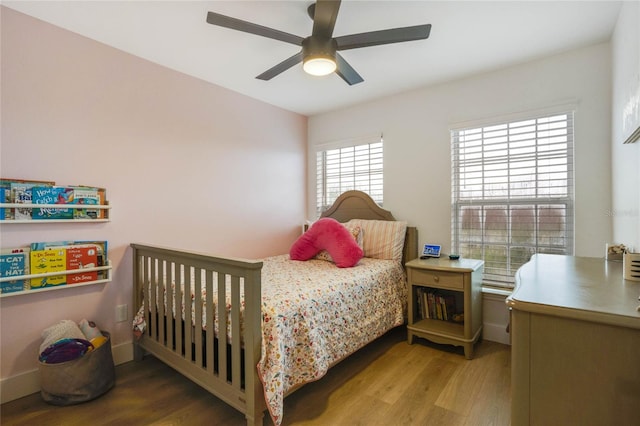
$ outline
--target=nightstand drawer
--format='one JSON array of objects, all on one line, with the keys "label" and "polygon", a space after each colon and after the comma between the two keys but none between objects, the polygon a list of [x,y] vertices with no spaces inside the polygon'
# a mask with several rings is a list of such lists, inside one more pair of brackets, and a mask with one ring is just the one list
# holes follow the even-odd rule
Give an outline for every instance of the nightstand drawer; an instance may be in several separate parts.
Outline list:
[{"label": "nightstand drawer", "polygon": [[429,271],[417,269],[412,269],[412,284],[416,284],[430,286],[463,290],[464,286],[464,280],[463,275],[464,274],[440,271]]}]

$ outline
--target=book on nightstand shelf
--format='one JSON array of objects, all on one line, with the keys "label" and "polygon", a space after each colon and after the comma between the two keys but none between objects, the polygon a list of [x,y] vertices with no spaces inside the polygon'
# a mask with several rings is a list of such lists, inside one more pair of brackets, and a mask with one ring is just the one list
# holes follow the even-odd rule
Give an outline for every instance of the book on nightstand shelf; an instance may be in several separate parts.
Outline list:
[{"label": "book on nightstand shelf", "polygon": [[446,321],[453,321],[456,314],[458,313],[456,307],[456,298],[454,294],[445,290],[435,289],[427,287],[419,287],[415,289],[416,293],[416,298],[420,314],[423,319],[436,319]]}]

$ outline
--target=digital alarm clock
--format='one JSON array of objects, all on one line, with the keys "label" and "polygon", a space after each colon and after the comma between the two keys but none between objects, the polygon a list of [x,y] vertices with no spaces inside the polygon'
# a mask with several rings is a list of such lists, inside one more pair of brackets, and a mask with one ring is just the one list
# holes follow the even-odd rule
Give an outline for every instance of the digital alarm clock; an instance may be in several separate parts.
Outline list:
[{"label": "digital alarm clock", "polygon": [[441,247],[440,245],[425,244],[423,250],[421,257],[422,258],[440,257]]}]

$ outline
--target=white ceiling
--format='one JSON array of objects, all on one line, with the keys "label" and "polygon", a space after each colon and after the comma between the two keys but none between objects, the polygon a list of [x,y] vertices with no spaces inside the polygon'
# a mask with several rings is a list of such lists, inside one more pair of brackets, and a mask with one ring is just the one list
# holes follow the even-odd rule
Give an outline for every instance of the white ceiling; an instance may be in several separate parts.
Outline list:
[{"label": "white ceiling", "polygon": [[313,77],[304,73],[300,64],[268,81],[258,80],[254,77],[301,50],[295,45],[206,24],[206,13],[212,11],[305,37],[311,34],[312,22],[305,11],[312,0],[262,1],[50,1],[2,1],[3,5],[164,66],[300,114],[312,115],[424,86],[449,81],[577,48],[609,40],[615,25],[620,7],[619,1],[370,1],[343,0],[336,22],[334,36],[429,23],[432,27],[430,39],[343,51],[342,55],[366,81],[350,87],[335,74],[324,77]]}]

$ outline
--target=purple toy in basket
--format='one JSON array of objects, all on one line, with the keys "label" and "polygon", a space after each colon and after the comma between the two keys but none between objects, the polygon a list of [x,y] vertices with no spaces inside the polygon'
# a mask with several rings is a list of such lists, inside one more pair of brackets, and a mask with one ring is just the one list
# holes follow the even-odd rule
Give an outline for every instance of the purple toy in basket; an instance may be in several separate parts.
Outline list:
[{"label": "purple toy in basket", "polygon": [[88,340],[73,338],[68,338],[60,340],[46,348],[40,355],[39,360],[44,363],[53,364],[70,361],[78,358],[82,356],[90,350],[93,349],[93,345]]}]

